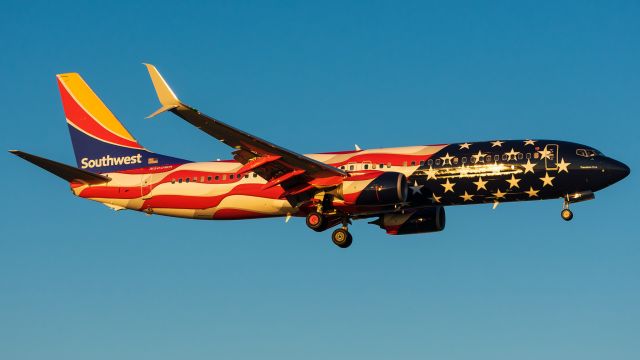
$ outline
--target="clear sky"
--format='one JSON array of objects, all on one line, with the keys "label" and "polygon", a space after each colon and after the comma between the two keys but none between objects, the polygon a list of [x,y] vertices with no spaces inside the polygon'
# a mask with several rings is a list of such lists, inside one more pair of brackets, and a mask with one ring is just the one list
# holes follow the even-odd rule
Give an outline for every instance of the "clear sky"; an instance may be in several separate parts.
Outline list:
[{"label": "clear sky", "polygon": [[143,120],[159,106],[142,62],[155,63],[183,100],[240,128],[302,153],[352,149],[355,142],[363,148],[517,138],[556,138],[588,144],[630,165],[632,176],[597,194],[597,200],[574,205],[575,219],[569,224],[560,219],[561,201],[447,208],[447,229],[441,233],[394,237],[363,221],[353,224],[354,245],[345,251],[331,244],[328,233],[311,232],[300,218],[228,222],[193,221],[113,211],[100,204],[72,197],[66,183],[7,153],[1,157],[3,199],[0,214],[0,359],[391,359],[637,359],[640,349],[640,243],[637,228],[640,110],[640,5],[639,1],[423,2],[232,1],[203,3],[198,1],[100,2],[4,2],[0,13],[1,149],[20,149],[71,164],[75,163],[54,77],[56,73],[78,71],[141,143],[154,151],[195,160],[229,158],[230,149],[170,114]]}]

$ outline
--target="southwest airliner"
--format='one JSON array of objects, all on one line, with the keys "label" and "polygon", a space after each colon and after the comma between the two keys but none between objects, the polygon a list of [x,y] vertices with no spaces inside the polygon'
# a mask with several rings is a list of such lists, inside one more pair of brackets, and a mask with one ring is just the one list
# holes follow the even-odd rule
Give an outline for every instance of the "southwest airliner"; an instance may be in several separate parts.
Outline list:
[{"label": "southwest airliner", "polygon": [[169,111],[232,148],[233,160],[196,162],[155,153],[140,145],[77,73],[57,74],[57,81],[77,163],[75,167],[16,150],[10,152],[69,182],[72,192],[77,196],[99,202],[115,210],[129,209],[151,214],[206,220],[233,220],[272,217],[306,217],[306,225],[317,232],[336,227],[331,240],[341,248],[348,248],[353,240],[347,228],[352,219],[373,219],[371,223],[394,235],[436,232],[445,229],[445,206],[521,201],[559,199],[563,202],[561,217],[567,221],[573,219],[570,203],[594,199],[594,193],[625,178],[630,172],[629,167],[589,146],[565,141],[537,139],[507,140],[399,147],[307,154],[300,154],[245,132],[204,114],[180,101],[154,66],[145,63],[161,105],[149,118]]}]

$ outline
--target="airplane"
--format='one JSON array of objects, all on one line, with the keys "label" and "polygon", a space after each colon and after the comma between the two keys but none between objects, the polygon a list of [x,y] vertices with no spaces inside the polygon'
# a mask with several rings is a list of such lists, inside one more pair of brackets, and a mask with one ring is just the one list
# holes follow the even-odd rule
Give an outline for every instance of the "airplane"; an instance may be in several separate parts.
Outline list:
[{"label": "airplane", "polygon": [[368,219],[391,235],[416,234],[442,231],[446,225],[445,206],[489,203],[495,206],[504,202],[562,199],[561,218],[568,221],[574,217],[569,204],[596,198],[594,193],[625,178],[630,172],[629,167],[589,146],[566,141],[535,139],[486,141],[371,149],[305,154],[300,154],[233,127],[182,102],[153,65],[145,64],[161,106],[150,118],[169,111],[232,148],[233,160],[196,162],[155,153],[142,146],[127,130],[77,73],[58,74],[57,81],[77,163],[75,167],[17,150],[9,151],[69,182],[72,192],[79,197],[99,202],[115,210],[129,209],[151,214],[202,220],[233,220],[275,217],[305,217],[308,228],[318,232],[337,227],[330,238],[340,249],[352,245],[352,236],[348,230],[351,220]]}]

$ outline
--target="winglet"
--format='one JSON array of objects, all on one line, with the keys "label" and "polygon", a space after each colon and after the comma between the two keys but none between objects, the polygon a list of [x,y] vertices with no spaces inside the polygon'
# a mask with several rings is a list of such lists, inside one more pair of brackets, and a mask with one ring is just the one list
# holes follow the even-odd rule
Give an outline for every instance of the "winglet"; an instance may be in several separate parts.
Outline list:
[{"label": "winglet", "polygon": [[147,68],[159,100],[162,105],[162,107],[147,117],[150,118],[155,116],[166,111],[179,107],[182,103],[180,101],[172,90],[162,76],[158,71],[154,65],[143,63]]}]

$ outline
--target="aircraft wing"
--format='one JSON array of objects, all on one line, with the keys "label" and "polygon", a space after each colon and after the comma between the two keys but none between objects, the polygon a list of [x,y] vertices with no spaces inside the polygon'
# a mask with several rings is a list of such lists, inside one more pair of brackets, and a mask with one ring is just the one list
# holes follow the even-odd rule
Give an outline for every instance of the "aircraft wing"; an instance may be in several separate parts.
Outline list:
[{"label": "aircraft wing", "polygon": [[194,108],[180,101],[154,66],[145,63],[162,107],[148,117],[152,117],[166,111],[172,112],[203,131],[235,149],[232,153],[235,159],[244,165],[239,173],[253,171],[269,182],[264,187],[280,185],[286,190],[288,196],[300,195],[318,188],[336,186],[347,173],[342,170],[315,160],[277,145],[231,126],[221,121],[206,115]]}]

